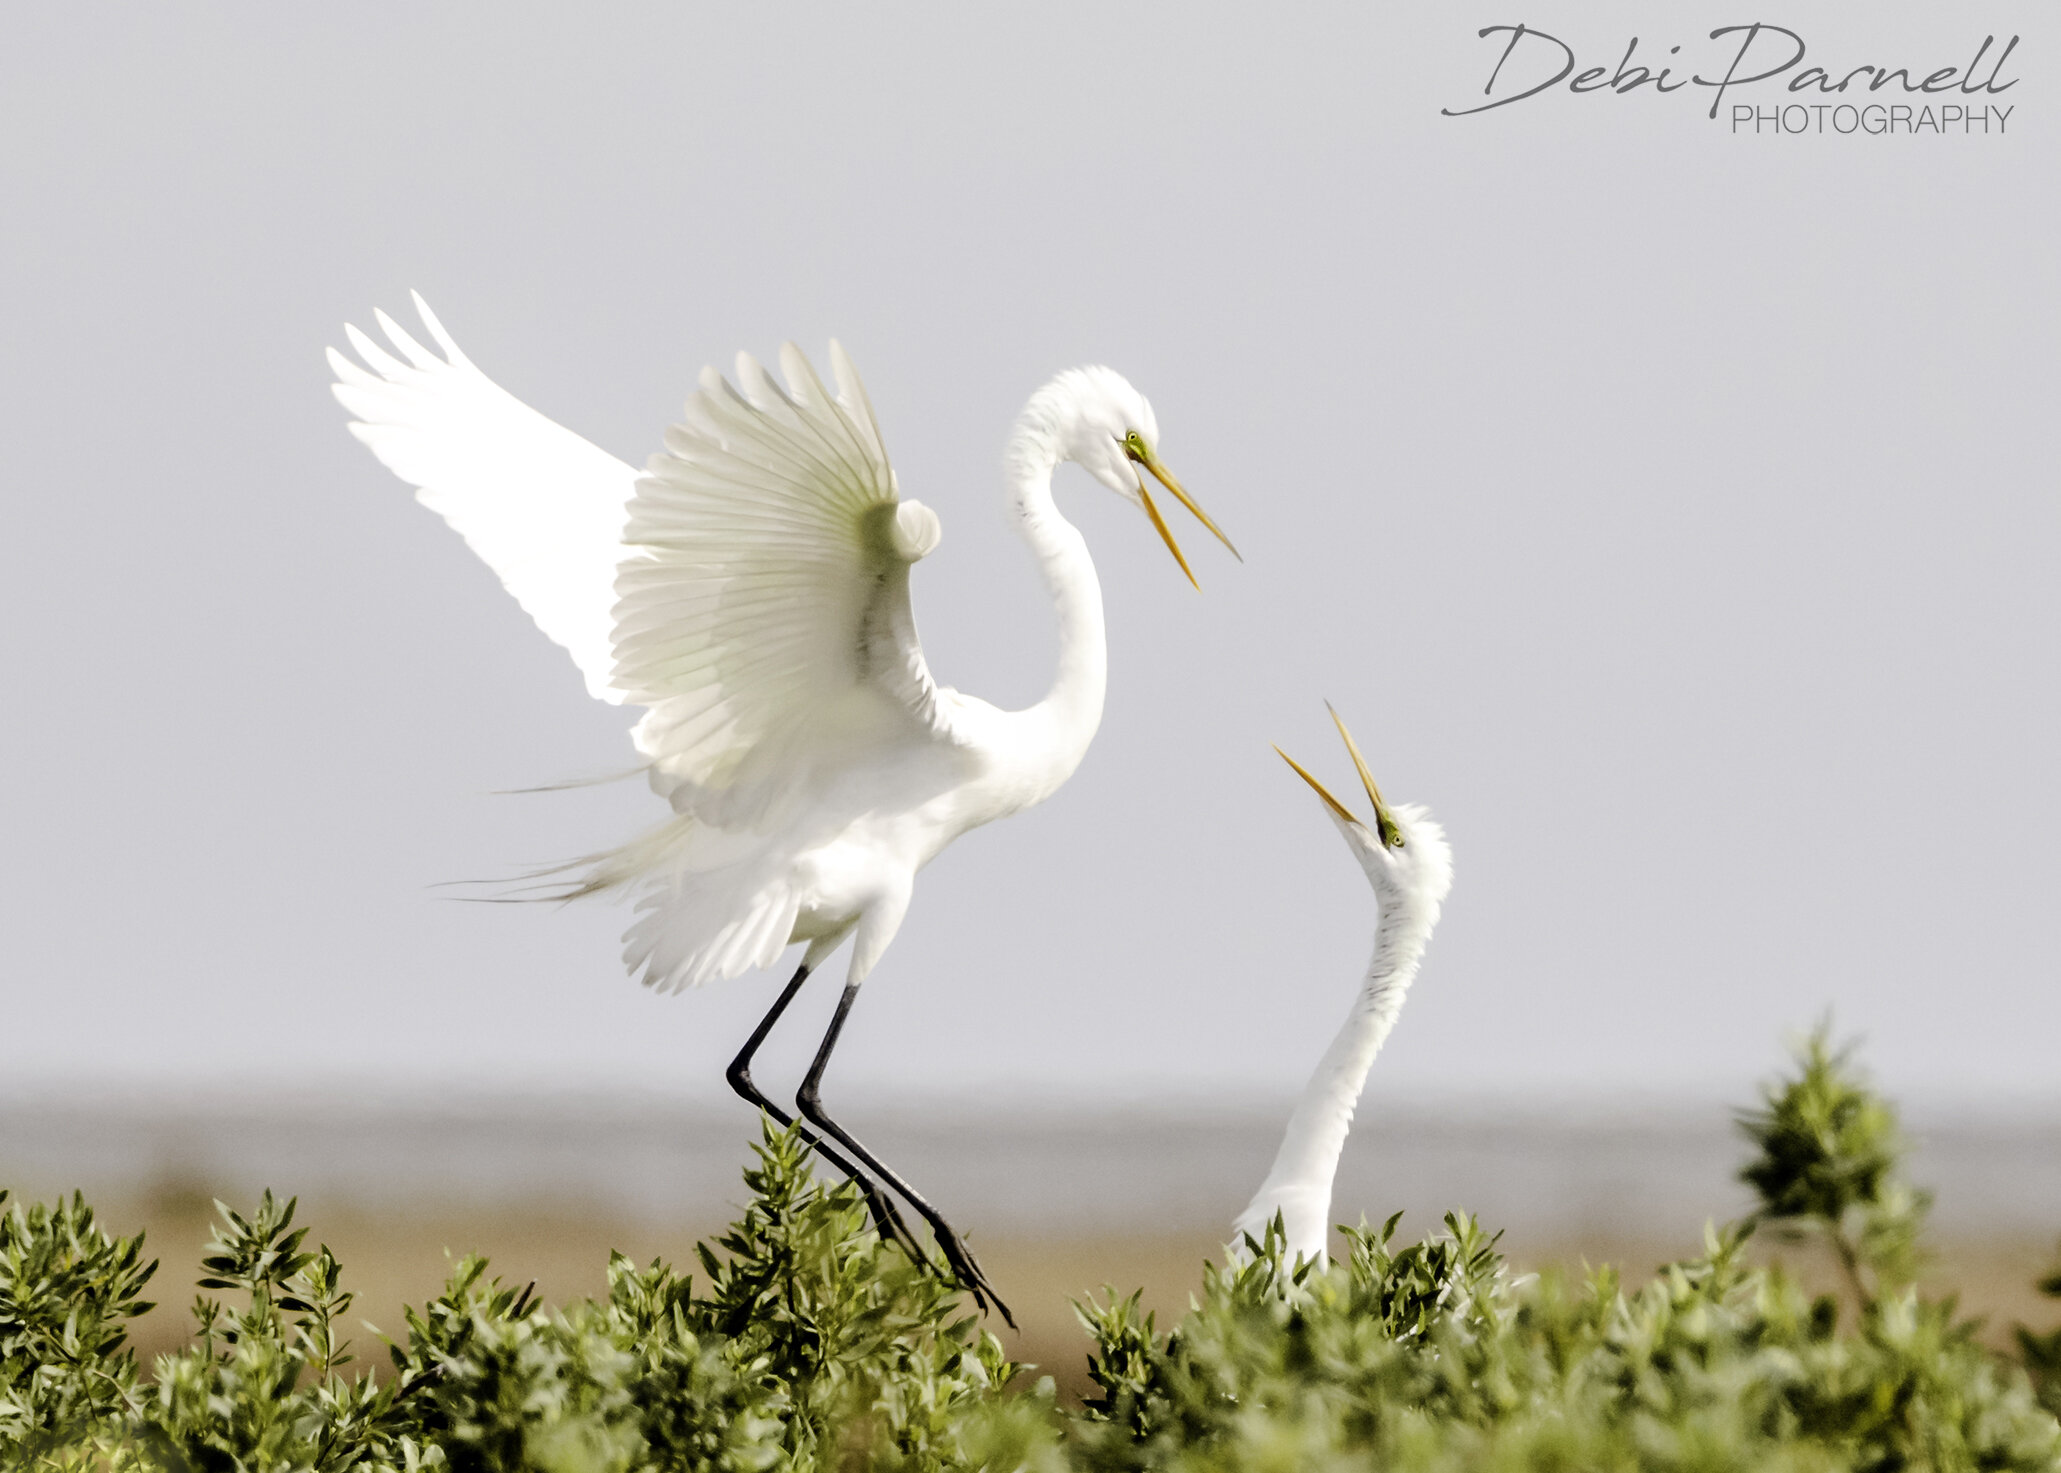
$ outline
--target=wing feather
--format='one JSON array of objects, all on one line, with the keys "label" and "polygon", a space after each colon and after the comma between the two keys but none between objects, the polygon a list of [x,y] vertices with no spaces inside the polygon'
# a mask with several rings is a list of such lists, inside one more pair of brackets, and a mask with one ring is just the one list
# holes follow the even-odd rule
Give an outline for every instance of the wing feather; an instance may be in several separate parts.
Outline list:
[{"label": "wing feather", "polygon": [[624,536],[627,552],[616,582],[614,685],[648,709],[635,737],[680,806],[726,826],[762,825],[783,795],[805,787],[841,740],[861,740],[862,729],[913,731],[950,741],[908,604],[908,565],[936,543],[934,534],[915,552],[894,531],[904,509],[871,408],[847,356],[832,344],[833,394],[792,344],[781,352],[782,383],[754,358],[740,354],[733,383],[709,369],[637,485]]},{"label": "wing feather", "polygon": [[488,379],[464,355],[418,294],[413,300],[423,326],[443,357],[423,345],[380,310],[374,320],[395,351],[391,352],[353,325],[344,330],[362,365],[331,348],[334,394],[356,418],[349,429],[463,537],[548,637],[569,651],[595,697],[619,704],[625,695],[611,686],[614,587],[627,511],[638,474],[637,470],[534,411]]},{"label": "wing feather", "polygon": [[[748,355],[739,355],[734,382],[708,368],[643,475],[524,405],[479,372],[418,294],[413,300],[427,342],[380,310],[373,319],[385,342],[347,325],[348,355],[330,350],[335,395],[355,417],[350,430],[465,538],[548,636],[569,650],[596,697],[647,706],[635,739],[676,808],[709,825],[764,829],[784,796],[807,791],[871,740],[914,734],[955,742],[920,646],[909,602],[909,566],[937,545],[936,517],[901,499],[873,409],[848,354],[831,344],[830,388],[793,344],[779,353],[780,377]],[[770,901],[759,924],[723,941],[757,955],[777,928],[783,905]]]}]

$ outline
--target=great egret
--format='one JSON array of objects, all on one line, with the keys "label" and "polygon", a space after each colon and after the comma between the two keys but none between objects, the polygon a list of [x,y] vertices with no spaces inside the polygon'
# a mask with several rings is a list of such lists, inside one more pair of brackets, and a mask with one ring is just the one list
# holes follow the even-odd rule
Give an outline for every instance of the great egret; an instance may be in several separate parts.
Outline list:
[{"label": "great egret", "polygon": [[1195,578],[1138,472],[1142,467],[1228,547],[1229,541],[1159,460],[1157,422],[1148,402],[1116,371],[1094,366],[1063,372],[1033,395],[1006,444],[1008,510],[1041,569],[1061,624],[1057,676],[1043,701],[1010,713],[933,681],[909,604],[909,568],[939,545],[940,520],[919,502],[901,499],[867,395],[844,352],[833,342],[834,398],[791,343],[781,351],[784,389],[750,356],[737,357],[735,388],[711,368],[642,474],[509,396],[473,366],[417,294],[414,303],[440,358],[379,312],[398,359],[353,326],[345,332],[366,367],[328,351],[352,431],[485,560],[546,635],[568,649],[595,697],[645,707],[632,739],[673,817],[619,849],[591,859],[564,895],[630,890],[638,913],[624,937],[627,967],[658,991],[678,990],[772,965],[791,942],[808,945],[799,968],[727,1070],[733,1089],[784,1125],[792,1122],[751,1081],[751,1058],[810,974],[849,936],[854,942],[846,989],[795,1100],[800,1113],[863,1166],[818,1149],[859,1182],[883,1231],[925,1257],[867,1173],[892,1187],[927,1221],[952,1268],[983,1305],[994,1291],[945,1218],[825,1111],[819,1084],[861,986],[902,924],[917,872],[959,834],[1043,800],[1074,772],[1101,720],[1107,667],[1100,589],[1082,536],[1054,506],[1052,474],[1069,459],[1144,512],[1192,582]]},{"label": "great egret", "polygon": [[1321,1059],[1291,1117],[1273,1165],[1252,1201],[1235,1220],[1232,1243],[1240,1250],[1247,1235],[1260,1240],[1277,1213],[1282,1217],[1287,1258],[1324,1261],[1334,1176],[1355,1109],[1374,1058],[1393,1027],[1452,883],[1452,856],[1443,830],[1421,806],[1385,804],[1347,727],[1334,709],[1331,714],[1349,751],[1372,808],[1373,829],[1362,823],[1308,771],[1282,751],[1282,757],[1318,794],[1377,893],[1379,912],[1372,959],[1348,1017]]}]

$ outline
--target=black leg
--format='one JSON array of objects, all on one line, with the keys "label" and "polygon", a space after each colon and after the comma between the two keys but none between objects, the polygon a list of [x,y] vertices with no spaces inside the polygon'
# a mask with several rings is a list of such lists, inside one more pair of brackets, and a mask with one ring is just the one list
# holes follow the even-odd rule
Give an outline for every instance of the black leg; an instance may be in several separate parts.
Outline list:
[{"label": "black leg", "polygon": [[[797,971],[726,1070],[726,1078],[734,1091],[748,1102],[756,1106],[783,1127],[791,1127],[793,1119],[759,1091],[750,1075],[750,1061],[810,975],[806,964]],[[918,1262],[929,1261],[892,1202],[877,1186],[836,1152],[826,1147],[815,1133],[804,1129],[801,1136],[820,1156],[858,1185],[866,1200],[878,1232],[884,1240],[898,1243]]]},{"label": "black leg", "polygon": [[956,1275],[983,1310],[991,1304],[1012,1330],[1016,1328],[1013,1318],[969,1251],[943,1216],[891,1169],[825,1113],[819,1095],[820,1080],[858,992],[858,984],[847,985],[815,1059],[804,1080],[795,1102],[803,1117],[843,1145],[866,1169],[901,1195],[930,1225],[938,1244]]},{"label": "black leg", "polygon": [[726,1069],[726,1078],[734,1092],[769,1115],[783,1127],[792,1126],[792,1118],[759,1091],[751,1078],[750,1065],[756,1052],[810,975],[808,967],[800,967]]}]

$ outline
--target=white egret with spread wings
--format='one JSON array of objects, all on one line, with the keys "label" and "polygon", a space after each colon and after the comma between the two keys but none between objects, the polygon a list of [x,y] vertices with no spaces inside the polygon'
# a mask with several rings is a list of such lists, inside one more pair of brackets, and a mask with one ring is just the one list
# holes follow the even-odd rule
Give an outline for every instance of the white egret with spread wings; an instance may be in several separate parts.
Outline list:
[{"label": "white egret with spread wings", "polygon": [[1385,803],[1349,731],[1334,709],[1331,714],[1346,744],[1372,810],[1372,828],[1361,822],[1295,759],[1280,754],[1317,793],[1376,892],[1379,913],[1372,956],[1345,1022],[1321,1059],[1293,1113],[1270,1172],[1233,1227],[1233,1243],[1241,1250],[1246,1236],[1261,1240],[1277,1214],[1282,1220],[1287,1261],[1325,1259],[1334,1177],[1356,1106],[1375,1057],[1395,1024],[1452,883],[1452,854],[1442,829],[1423,807]]},{"label": "white egret with spread wings", "polygon": [[902,924],[917,872],[959,834],[1042,801],[1075,771],[1102,717],[1106,671],[1103,601],[1083,538],[1054,505],[1052,473],[1070,460],[1143,511],[1193,581],[1141,469],[1231,546],[1160,461],[1153,409],[1119,373],[1096,366],[1063,372],[1033,395],[1006,442],[1007,507],[1055,602],[1060,634],[1057,675],[1046,697],[1023,711],[1005,711],[934,681],[919,644],[909,597],[910,568],[939,545],[938,516],[900,494],[870,404],[846,354],[832,343],[833,396],[792,344],[781,351],[785,388],[748,356],[738,356],[735,386],[710,369],[642,473],[522,404],[479,372],[417,296],[415,302],[438,356],[379,313],[392,352],[347,327],[361,363],[329,351],[352,431],[484,559],[547,636],[567,648],[596,698],[645,707],[632,739],[672,817],[655,829],[592,861],[563,894],[627,891],[636,900],[624,960],[650,987],[669,992],[771,966],[791,942],[807,945],[799,968],[727,1071],[734,1090],[784,1124],[792,1122],[751,1081],[751,1058],[806,979],[848,937],[854,943],[845,991],[795,1101],[801,1114],[859,1163],[818,1147],[859,1182],[883,1231],[924,1255],[875,1181],[892,1186],[929,1224],[946,1260],[979,1301],[1005,1310],[947,1220],[824,1111],[818,1086],[859,990]]}]

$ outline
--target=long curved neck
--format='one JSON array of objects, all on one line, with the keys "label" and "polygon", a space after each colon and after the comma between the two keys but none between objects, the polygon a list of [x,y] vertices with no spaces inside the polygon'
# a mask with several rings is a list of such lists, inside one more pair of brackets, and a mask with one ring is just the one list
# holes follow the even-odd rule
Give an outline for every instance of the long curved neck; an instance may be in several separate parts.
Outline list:
[{"label": "long curved neck", "polygon": [[1263,1184],[1234,1226],[1234,1247],[1241,1245],[1244,1233],[1260,1240],[1277,1211],[1283,1218],[1288,1262],[1298,1257],[1321,1259],[1325,1256],[1333,1180],[1356,1106],[1373,1061],[1396,1021],[1425,949],[1435,917],[1399,887],[1385,885],[1380,892],[1381,917],[1366,978],[1344,1024],[1321,1059],[1290,1120],[1276,1158]]},{"label": "long curved neck", "polygon": [[1099,583],[1083,537],[1057,510],[1051,491],[1052,475],[1062,456],[1050,428],[1027,411],[1012,433],[1005,461],[1013,523],[1034,554],[1054,605],[1059,627],[1058,661],[1053,683],[1041,702],[1006,718],[1022,739],[1014,745],[1024,803],[1036,802],[1060,786],[1077,767],[1098,728],[1104,707],[1107,671],[1106,631]]}]

